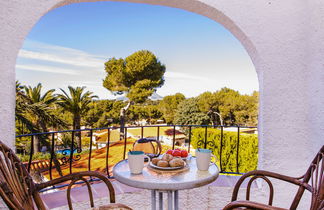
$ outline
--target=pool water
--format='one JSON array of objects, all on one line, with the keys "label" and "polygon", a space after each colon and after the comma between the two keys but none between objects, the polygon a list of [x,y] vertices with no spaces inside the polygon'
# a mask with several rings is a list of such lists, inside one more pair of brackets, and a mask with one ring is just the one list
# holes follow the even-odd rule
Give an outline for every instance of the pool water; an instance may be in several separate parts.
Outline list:
[{"label": "pool water", "polygon": [[[66,149],[62,150],[57,150],[56,153],[59,154],[63,154],[64,151],[65,155],[70,155],[71,154],[71,150],[69,149]],[[77,150],[74,150],[74,154],[76,151]]]}]

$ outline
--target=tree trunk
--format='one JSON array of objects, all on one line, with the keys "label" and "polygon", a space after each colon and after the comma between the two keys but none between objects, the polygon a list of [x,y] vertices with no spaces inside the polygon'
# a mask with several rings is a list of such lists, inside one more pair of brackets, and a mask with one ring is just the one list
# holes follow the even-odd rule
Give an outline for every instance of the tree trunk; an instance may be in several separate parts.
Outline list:
[{"label": "tree trunk", "polygon": [[125,134],[124,129],[125,131],[125,125],[126,113],[132,103],[132,101],[129,101],[127,105],[120,110],[120,140],[122,140],[123,139]]},{"label": "tree trunk", "polygon": [[35,135],[33,141],[34,139],[33,146],[33,154],[37,154],[35,153],[40,152],[40,136],[39,135]]},{"label": "tree trunk", "polygon": [[[44,136],[45,135],[35,135],[34,138],[34,152],[32,153],[36,154],[36,153],[41,151],[41,147],[43,146],[47,146],[45,147],[49,148],[49,145]],[[38,133],[40,133],[47,132],[46,125],[42,120],[39,119],[35,122],[34,122],[39,131]]]},{"label": "tree trunk", "polygon": [[[212,110],[210,109],[207,114],[209,116],[214,128],[215,128],[218,123],[219,122],[222,127],[223,125],[223,121],[222,117],[220,113]],[[219,121],[218,119],[219,117]]]},{"label": "tree trunk", "polygon": [[[74,116],[73,125],[73,129],[75,130],[79,130],[80,128],[81,120],[81,116],[79,114],[75,114]],[[80,148],[81,150],[82,146],[81,137],[81,133],[82,132],[79,131],[75,132],[75,135],[78,148]]]}]

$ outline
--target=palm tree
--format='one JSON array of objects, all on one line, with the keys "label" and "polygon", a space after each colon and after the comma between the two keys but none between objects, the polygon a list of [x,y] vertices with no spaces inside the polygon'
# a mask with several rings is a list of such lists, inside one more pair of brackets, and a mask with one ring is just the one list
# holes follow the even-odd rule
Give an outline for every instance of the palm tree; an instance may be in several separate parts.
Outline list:
[{"label": "palm tree", "polygon": [[[57,100],[57,98],[53,95],[54,89],[49,90],[42,95],[42,86],[40,82],[36,87],[26,86],[21,86],[19,82],[16,82],[16,96],[17,100],[16,111],[16,118],[21,122],[26,125],[28,129],[33,133],[38,132],[47,132],[49,126],[54,124],[60,127],[66,126],[66,123],[59,118],[53,111],[54,111]],[[40,151],[40,141],[44,145],[48,146],[45,137],[40,135],[36,135],[34,139],[34,151],[35,153]]]},{"label": "palm tree", "polygon": [[[37,132],[34,128],[34,127],[31,121],[25,117],[24,113],[28,111],[30,109],[29,104],[28,102],[27,104],[28,99],[23,91],[23,87],[19,81],[16,81],[16,99],[15,116],[15,120],[26,127],[29,131],[34,132],[32,133]],[[20,132],[23,133],[23,131]]]},{"label": "palm tree", "polygon": [[[93,95],[93,93],[89,91],[84,92],[85,88],[86,87],[78,87],[74,88],[68,85],[69,93],[70,94],[66,93],[63,89],[60,90],[64,93],[62,94],[58,94],[58,98],[59,98],[58,104],[73,115],[73,129],[76,130],[80,129],[81,123],[81,117],[86,113],[88,109],[88,105],[89,105],[93,98],[99,98],[95,95]],[[81,134],[80,132],[76,132],[77,143],[79,148],[81,148]]]},{"label": "palm tree", "polygon": [[[65,123],[56,116],[53,112],[57,99],[53,94],[55,90],[53,89],[46,91],[42,96],[42,86],[40,82],[36,87],[24,86],[25,95],[26,95],[30,108],[26,114],[32,122],[35,128],[41,132],[47,132],[49,124],[55,124],[63,127]],[[40,152],[40,141],[42,144],[46,144],[46,138],[41,135],[37,135],[34,139],[34,152]]]},{"label": "palm tree", "polygon": [[33,120],[35,125],[40,128],[43,132],[47,131],[47,122],[43,120],[48,120],[52,117],[52,113],[53,107],[56,102],[56,98],[53,94],[55,90],[53,89],[49,90],[42,95],[41,93],[42,89],[42,87],[41,83],[37,83],[39,84],[35,87],[28,86],[24,86],[25,96],[26,96],[30,106],[31,104],[33,108],[29,111],[32,116],[31,117]]}]

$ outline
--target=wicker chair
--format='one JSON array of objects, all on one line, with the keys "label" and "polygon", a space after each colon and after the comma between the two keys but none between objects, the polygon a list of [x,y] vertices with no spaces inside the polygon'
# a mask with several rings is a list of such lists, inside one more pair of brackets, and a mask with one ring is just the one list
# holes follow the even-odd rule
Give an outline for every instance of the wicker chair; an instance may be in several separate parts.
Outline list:
[{"label": "wicker chair", "polygon": [[25,210],[41,209],[42,210],[46,209],[44,204],[40,196],[39,191],[47,187],[55,185],[62,182],[71,181],[67,190],[67,196],[69,208],[72,209],[72,204],[70,196],[71,187],[76,181],[81,180],[85,182],[89,193],[91,207],[94,207],[94,205],[91,187],[86,177],[90,176],[99,178],[105,183],[109,191],[110,203],[112,203],[98,209],[132,209],[122,204],[115,204],[115,194],[113,186],[109,180],[105,176],[100,173],[93,171],[75,173],[65,176],[43,183],[38,184],[34,183],[30,175],[23,164],[10,148],[9,148],[0,141],[0,194],[4,202],[10,209]]},{"label": "wicker chair", "polygon": [[[291,183],[295,185],[299,186],[298,190],[290,206],[290,210],[297,208],[305,189],[311,192],[312,196],[311,199],[310,210],[324,210],[324,177],[323,173],[324,169],[324,163],[323,159],[324,153],[324,147],[323,145],[320,151],[319,151],[306,172],[303,176],[297,178],[286,176],[279,174],[271,172],[259,170],[249,172],[243,175],[238,181],[235,186],[232,197],[232,202],[225,206],[224,210],[239,209],[251,209],[274,210],[280,210],[284,209],[272,206],[273,200],[273,196],[274,192],[272,183],[268,177],[277,179]],[[250,190],[252,182],[259,178],[265,180],[269,186],[270,192],[268,205],[263,204],[255,202],[249,201],[250,195]],[[241,185],[247,177],[251,177],[249,181],[247,186],[246,197],[246,201],[237,201],[238,192]]]}]

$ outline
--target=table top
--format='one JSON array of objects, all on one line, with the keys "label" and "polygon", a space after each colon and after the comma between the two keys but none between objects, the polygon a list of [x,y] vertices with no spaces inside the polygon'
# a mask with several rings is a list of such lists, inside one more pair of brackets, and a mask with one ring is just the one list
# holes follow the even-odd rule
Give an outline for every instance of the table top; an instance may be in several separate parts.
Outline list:
[{"label": "table top", "polygon": [[206,185],[216,180],[219,174],[219,169],[215,164],[211,164],[208,171],[201,171],[197,169],[195,156],[190,158],[187,163],[189,167],[188,170],[176,173],[176,172],[165,171],[157,172],[156,170],[152,170],[145,166],[142,174],[131,174],[129,168],[127,159],[119,162],[114,166],[113,170],[113,174],[116,180],[117,180],[124,184],[134,187],[138,188],[160,190],[175,190],[190,189]]}]

